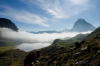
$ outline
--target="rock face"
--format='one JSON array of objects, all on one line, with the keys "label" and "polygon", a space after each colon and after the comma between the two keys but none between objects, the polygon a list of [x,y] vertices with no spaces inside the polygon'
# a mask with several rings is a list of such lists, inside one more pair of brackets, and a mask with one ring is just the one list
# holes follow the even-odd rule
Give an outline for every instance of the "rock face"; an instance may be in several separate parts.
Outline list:
[{"label": "rock face", "polygon": [[71,31],[82,32],[89,31],[93,31],[95,28],[93,25],[87,22],[83,19],[78,19],[75,23],[72,29],[71,30]]},{"label": "rock face", "polygon": [[18,29],[16,25],[10,20],[5,18],[0,18],[0,28],[9,28],[15,31],[18,31]]},{"label": "rock face", "polygon": [[40,56],[40,52],[38,51],[34,52],[31,52],[25,57],[24,62],[24,66],[33,66],[33,64],[37,62],[37,60]]}]

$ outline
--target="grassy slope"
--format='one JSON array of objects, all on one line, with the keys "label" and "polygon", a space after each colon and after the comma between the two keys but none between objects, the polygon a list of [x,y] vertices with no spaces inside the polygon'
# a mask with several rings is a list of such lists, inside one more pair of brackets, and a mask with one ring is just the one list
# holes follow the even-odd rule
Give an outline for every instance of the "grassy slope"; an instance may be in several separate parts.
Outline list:
[{"label": "grassy slope", "polygon": [[[27,55],[27,53],[20,50],[10,50],[14,48],[14,46],[11,45],[11,46],[2,46],[2,47],[0,47],[0,51],[4,53],[0,54],[0,56],[3,57],[0,59],[0,65],[3,66],[5,65],[6,66],[6,65],[18,66],[18,65],[20,66],[23,65],[22,61],[23,61],[23,57],[25,57],[25,55]],[[65,40],[61,40],[60,42],[57,43],[57,44],[54,44],[48,47],[41,49],[41,53],[43,53],[44,56],[44,53],[45,53],[45,55],[47,55],[50,54],[51,56],[52,52],[54,52],[60,49],[59,48],[61,48],[61,47],[67,47],[70,46],[71,42],[68,43],[68,41]],[[48,52],[50,52],[48,53]],[[21,54],[19,55],[19,54]],[[8,50],[9,50],[9,51]],[[5,52],[6,51],[6,52]],[[45,51],[45,52],[44,51]],[[16,56],[17,55],[17,56]],[[5,62],[4,62],[5,61]]]},{"label": "grassy slope", "polygon": [[11,50],[15,47],[13,46],[6,46],[4,47],[0,47],[0,53],[3,52]]},{"label": "grassy slope", "polygon": [[[100,28],[97,28],[96,30],[89,35],[88,35],[86,39],[89,39],[87,40],[86,40],[84,44],[79,48],[78,49],[74,49],[74,46],[74,45],[72,44],[73,45],[73,46],[68,47],[64,47],[61,49],[60,47],[65,45],[68,43],[66,42],[68,41],[64,41],[60,40],[56,42],[53,43],[56,43],[48,47],[44,48],[40,50],[42,54],[42,55],[43,56],[38,59],[39,63],[35,63],[35,65],[33,66],[41,66],[39,65],[46,66],[95,66],[93,65],[98,66],[100,66],[100,38],[98,38],[96,37],[100,36]],[[67,40],[72,42],[71,43],[74,43],[73,42],[77,40],[73,40],[76,38],[74,38],[69,40]],[[85,48],[84,50],[82,49]],[[99,39],[99,41],[97,40]]]},{"label": "grassy slope", "polygon": [[12,50],[15,46],[16,45],[19,43],[9,39],[7,39],[0,37],[0,53],[7,51]]},{"label": "grassy slope", "polygon": [[0,66],[23,66],[24,59],[27,54],[26,52],[16,49],[14,50],[10,50],[5,52],[1,54],[0,55]]},{"label": "grassy slope", "polygon": [[96,29],[90,34],[86,37],[86,40],[88,40],[95,36],[96,34],[100,34],[100,27],[99,27]]},{"label": "grassy slope", "polygon": [[[43,52],[45,52],[43,55],[44,58],[41,57],[38,59],[39,63],[37,63],[33,66],[41,66],[39,65],[46,66],[91,66],[95,65],[96,66],[100,66],[100,62],[99,64],[100,60],[100,54],[97,49],[94,48],[100,48],[100,42],[97,41],[95,37],[92,38],[88,41],[85,42],[85,44],[83,44],[80,48],[75,50],[76,49],[70,49],[74,47],[71,47],[59,49],[54,52],[53,53],[51,49],[51,53],[47,52],[46,53],[44,49]],[[81,51],[82,48],[86,47],[90,46],[91,46],[91,48],[87,48],[87,49]],[[95,36],[97,36],[96,34]]]}]

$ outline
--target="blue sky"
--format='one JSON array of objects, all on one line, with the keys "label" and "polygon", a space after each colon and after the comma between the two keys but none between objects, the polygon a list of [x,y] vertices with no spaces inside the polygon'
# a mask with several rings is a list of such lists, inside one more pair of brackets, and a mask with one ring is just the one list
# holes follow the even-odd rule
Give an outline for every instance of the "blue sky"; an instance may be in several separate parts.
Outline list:
[{"label": "blue sky", "polygon": [[11,20],[17,25],[20,30],[30,31],[34,31],[49,30],[58,30],[71,29],[73,25],[78,18],[82,18],[86,20],[88,22],[92,24],[96,27],[99,27],[100,25],[100,0],[0,0],[0,18],[7,18]]}]

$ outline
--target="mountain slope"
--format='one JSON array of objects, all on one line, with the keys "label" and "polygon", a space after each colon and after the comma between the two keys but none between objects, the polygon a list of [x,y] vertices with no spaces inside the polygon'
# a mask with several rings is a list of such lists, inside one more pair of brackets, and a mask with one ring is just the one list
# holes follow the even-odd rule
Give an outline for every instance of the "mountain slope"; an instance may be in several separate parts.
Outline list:
[{"label": "mountain slope", "polygon": [[[51,46],[38,50],[39,51],[41,52],[41,56],[33,62],[32,62],[29,64],[34,63],[33,66],[95,66],[93,65],[98,66],[100,66],[100,30],[99,32],[100,28],[97,28],[96,31],[96,34],[97,32],[99,33],[91,37],[91,39],[80,42],[75,42],[74,45],[66,47],[62,46],[63,47],[59,47],[59,45],[63,45],[64,41],[65,43],[66,41],[59,40],[59,39],[54,42],[56,44],[52,44]],[[93,33],[95,33],[95,31],[90,34],[91,35]],[[78,38],[73,38],[76,39],[80,39]],[[29,65],[25,65],[23,66],[27,66]],[[74,41],[72,40],[71,40],[72,42]],[[79,47],[76,46],[80,45],[79,46]],[[38,62],[35,61],[39,60],[38,61]],[[79,36],[80,38],[80,35]]]},{"label": "mountain slope", "polygon": [[18,31],[18,29],[16,25],[10,20],[5,18],[0,18],[0,28],[9,28],[15,31]]},{"label": "mountain slope", "polygon": [[72,27],[71,31],[81,32],[92,31],[96,28],[93,26],[93,25],[87,22],[83,19],[78,19],[74,24],[73,29]]},{"label": "mountain slope", "polygon": [[95,35],[100,34],[100,27],[99,27],[96,29],[87,36],[86,39],[88,39],[88,40],[95,36]]}]

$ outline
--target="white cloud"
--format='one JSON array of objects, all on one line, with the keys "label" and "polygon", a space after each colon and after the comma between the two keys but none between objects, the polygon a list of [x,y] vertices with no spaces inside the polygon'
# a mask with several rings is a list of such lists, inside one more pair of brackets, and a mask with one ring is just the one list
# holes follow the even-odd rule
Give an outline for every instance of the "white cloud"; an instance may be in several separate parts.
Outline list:
[{"label": "white cloud", "polygon": [[42,9],[44,10],[49,14],[55,18],[68,18],[74,15],[76,15],[83,11],[84,10],[86,10],[87,9],[89,5],[88,6],[89,0],[30,0],[24,1],[26,0],[19,0],[21,1],[28,4],[28,5],[35,6],[33,4],[37,5],[38,6]]},{"label": "white cloud", "polygon": [[[45,47],[50,45],[50,43],[51,45],[53,41],[58,38],[63,39],[64,38],[68,38],[66,37],[70,38],[68,37],[73,37],[77,35],[78,34],[80,33],[76,32],[71,32],[65,33],[67,32],[63,33],[54,33],[50,34],[46,33],[40,34],[34,34],[22,31],[20,31],[16,32],[11,30],[12,29],[4,28],[0,28],[0,36],[4,37],[5,38],[15,40],[25,42],[23,43],[22,44],[17,46],[17,48],[22,50],[29,51],[34,50],[32,49],[37,49]],[[89,32],[82,32],[82,34],[91,33]]]},{"label": "white cloud", "polygon": [[16,10],[11,8],[7,6],[0,5],[4,10],[5,11],[0,11],[0,16],[2,16],[13,19],[13,20],[25,23],[32,24],[36,24],[41,25],[47,27],[51,26],[45,23],[49,20],[45,17],[41,16],[40,16],[24,10]]},{"label": "white cloud", "polygon": [[87,5],[89,1],[90,0],[69,0],[72,4],[81,5]]},{"label": "white cloud", "polygon": [[[58,38],[61,38],[62,39],[66,37],[73,37],[77,35],[78,34],[80,33],[76,32],[69,32],[65,33],[67,32],[61,33],[54,33],[50,34],[46,33],[40,34],[34,34],[22,31],[20,31],[16,32],[6,28],[0,28],[1,36],[5,38],[17,40],[28,42],[34,42],[32,43],[37,42],[46,42],[44,43],[48,42],[47,43],[50,41],[50,43],[54,40]],[[82,34],[91,33],[89,32],[82,32]]]},{"label": "white cloud", "polygon": [[21,1],[28,4],[30,7],[34,9],[34,7],[32,6],[36,5],[36,7],[46,11],[47,14],[51,16],[52,17],[48,18],[44,17],[48,15],[43,16],[45,15],[42,14],[38,15],[28,11],[24,10],[20,9],[22,10],[17,10],[10,7],[4,5],[0,5],[0,8],[4,8],[2,9],[4,10],[0,11],[0,16],[1,16],[12,19],[16,21],[30,24],[36,24],[41,25],[47,27],[51,26],[49,25],[51,24],[47,22],[52,22],[56,21],[57,23],[57,19],[61,19],[65,18],[65,19],[78,14],[85,10],[87,10],[90,5],[88,4],[89,2],[89,0],[19,0]]},{"label": "white cloud", "polygon": [[65,14],[65,13],[62,8],[61,5],[60,5],[58,0],[52,0],[54,1],[50,0],[36,0],[32,1],[34,0],[27,0],[29,1],[20,0],[30,5],[34,4],[38,5],[41,9],[48,11],[46,12],[53,16],[55,17],[53,18],[63,18],[67,17]]}]

